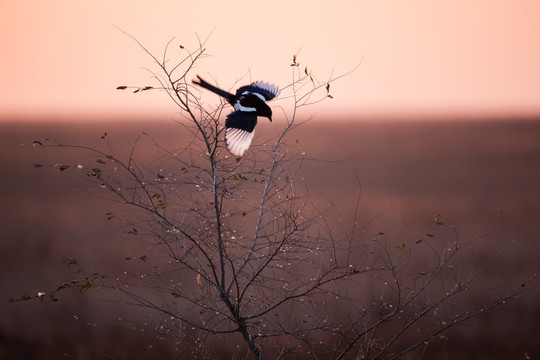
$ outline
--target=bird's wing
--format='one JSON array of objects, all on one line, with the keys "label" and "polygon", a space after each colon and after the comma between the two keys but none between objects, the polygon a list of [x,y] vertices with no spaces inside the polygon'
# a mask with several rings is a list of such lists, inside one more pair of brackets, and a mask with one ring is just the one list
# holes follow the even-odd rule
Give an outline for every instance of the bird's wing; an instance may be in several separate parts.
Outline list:
[{"label": "bird's wing", "polygon": [[227,116],[226,121],[226,141],[228,150],[235,156],[243,156],[244,152],[249,148],[253,138],[255,125],[257,124],[257,116],[255,112],[234,111]]},{"label": "bird's wing", "polygon": [[254,129],[257,123],[257,113],[255,112],[238,111],[234,111],[227,115],[225,124],[226,128],[236,128],[248,132],[253,132]]},{"label": "bird's wing", "polygon": [[275,85],[263,82],[258,81],[253,83],[250,85],[243,86],[238,89],[236,93],[237,96],[243,95],[247,92],[261,95],[264,97],[264,101],[268,101],[278,96],[279,94],[279,88]]}]

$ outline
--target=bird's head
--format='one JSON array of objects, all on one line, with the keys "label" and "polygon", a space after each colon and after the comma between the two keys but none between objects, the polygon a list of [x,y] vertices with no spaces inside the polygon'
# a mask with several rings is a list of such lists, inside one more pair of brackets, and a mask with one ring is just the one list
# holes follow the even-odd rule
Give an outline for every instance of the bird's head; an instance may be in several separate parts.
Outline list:
[{"label": "bird's head", "polygon": [[272,121],[272,112],[271,108],[267,105],[263,103],[264,106],[258,109],[257,114],[258,112],[258,116],[265,117]]}]

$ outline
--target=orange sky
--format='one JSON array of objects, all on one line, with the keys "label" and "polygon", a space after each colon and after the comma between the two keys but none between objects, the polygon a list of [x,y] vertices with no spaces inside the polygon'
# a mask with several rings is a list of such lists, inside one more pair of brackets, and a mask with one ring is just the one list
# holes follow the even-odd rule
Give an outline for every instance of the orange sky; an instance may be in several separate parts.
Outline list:
[{"label": "orange sky", "polygon": [[444,116],[540,116],[540,0],[429,0],[243,1],[228,1],[58,0],[0,0],[0,119],[62,117],[70,120],[106,117],[112,114],[133,116],[148,113],[155,117],[175,118],[175,108],[162,93],[133,94],[114,90],[117,85],[152,85],[148,73],[140,68],[153,66],[151,60],[127,37],[114,26],[121,27],[158,55],[172,37],[187,47],[196,45],[196,34],[205,37],[214,30],[206,47],[211,56],[198,64],[196,72],[217,79],[224,88],[249,71],[253,80],[264,80],[284,86],[289,81],[291,56],[301,48],[300,62],[309,66],[322,80],[332,72],[346,72],[362,61],[357,71],[332,86],[334,99],[315,106],[312,113],[349,115],[361,118],[396,115],[428,118]]}]

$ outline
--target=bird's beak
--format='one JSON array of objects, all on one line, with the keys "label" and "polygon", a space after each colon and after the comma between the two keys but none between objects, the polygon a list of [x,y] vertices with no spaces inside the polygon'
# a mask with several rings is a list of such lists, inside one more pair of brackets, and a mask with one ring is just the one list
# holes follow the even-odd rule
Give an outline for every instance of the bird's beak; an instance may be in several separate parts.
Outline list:
[{"label": "bird's beak", "polygon": [[270,115],[268,118],[270,121],[271,123],[272,121],[272,117]]}]

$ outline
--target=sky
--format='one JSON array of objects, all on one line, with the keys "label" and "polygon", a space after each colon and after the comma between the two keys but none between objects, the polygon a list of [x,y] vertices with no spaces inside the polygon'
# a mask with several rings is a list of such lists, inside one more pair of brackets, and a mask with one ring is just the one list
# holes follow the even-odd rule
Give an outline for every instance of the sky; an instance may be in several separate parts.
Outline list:
[{"label": "sky", "polygon": [[292,56],[297,53],[301,67],[307,66],[320,80],[347,72],[359,65],[355,71],[331,85],[333,98],[312,107],[313,114],[364,119],[383,117],[423,118],[427,119],[458,118],[540,117],[540,0],[368,0],[226,1],[60,0],[0,0],[0,120],[51,119],[79,120],[141,117],[170,119],[175,117],[177,108],[162,92],[147,92],[140,94],[115,90],[118,85],[146,86],[155,85],[147,69],[156,70],[152,61],[125,32],[137,39],[150,51],[160,57],[167,43],[173,38],[174,53],[180,45],[193,49],[198,45],[198,38],[205,39],[208,57],[199,62],[194,71],[228,89],[241,78],[245,81],[264,80],[283,87],[290,82]]}]

